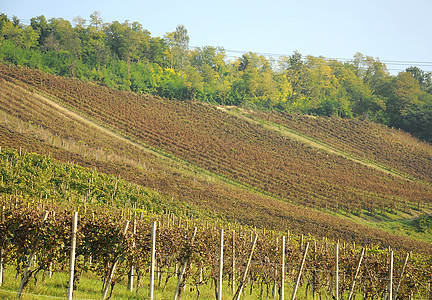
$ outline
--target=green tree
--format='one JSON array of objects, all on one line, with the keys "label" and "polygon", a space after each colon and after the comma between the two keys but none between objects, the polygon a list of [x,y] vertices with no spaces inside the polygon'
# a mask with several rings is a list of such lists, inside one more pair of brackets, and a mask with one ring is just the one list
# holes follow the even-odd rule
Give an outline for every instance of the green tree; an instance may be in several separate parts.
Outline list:
[{"label": "green tree", "polygon": [[51,28],[48,23],[44,15],[42,15],[37,17],[31,18],[30,25],[38,34],[38,43],[39,45],[43,45],[48,37],[52,32]]},{"label": "green tree", "polygon": [[277,88],[277,84],[274,79],[274,75],[271,63],[268,59],[263,56],[251,52],[243,55],[235,61],[235,64],[237,71],[236,79],[232,87],[233,89],[233,96],[237,99],[236,102],[242,105],[255,107],[268,108],[272,108],[278,104],[279,97]]},{"label": "green tree", "polygon": [[426,72],[415,66],[413,67],[408,67],[405,72],[408,72],[412,74],[414,78],[418,81],[421,89],[422,90],[428,93],[432,94],[432,72]]},{"label": "green tree", "polygon": [[102,29],[103,21],[103,20],[99,11],[94,11],[90,16],[90,25],[95,28],[99,30]]},{"label": "green tree", "polygon": [[130,23],[127,21],[122,24],[116,21],[114,21],[106,27],[105,31],[107,44],[118,59],[126,61],[128,65],[128,71],[130,68],[130,62],[140,62],[148,57],[150,52],[149,47],[150,33],[146,30],[144,30],[141,24],[137,22]]},{"label": "green tree", "polygon": [[342,64],[341,62],[333,61],[331,63],[335,75],[338,79],[346,93],[347,100],[350,102],[353,115],[365,119],[371,118],[374,119],[381,112],[385,109],[385,102],[381,96],[373,94],[370,88],[360,77],[356,76],[354,70],[350,64]]},{"label": "green tree", "polygon": [[191,65],[201,71],[204,66],[208,66],[216,72],[224,72],[225,68],[225,61],[226,55],[223,49],[221,48],[209,46],[203,47],[198,47],[194,49],[194,50],[190,52],[190,61]]},{"label": "green tree", "polygon": [[432,99],[429,99],[429,101],[423,105],[418,106],[414,106],[409,109],[401,121],[400,127],[404,130],[425,141],[432,143]]},{"label": "green tree", "polygon": [[56,51],[55,47],[59,46],[68,59],[68,71],[70,75],[75,76],[75,71],[79,62],[81,55],[82,48],[81,47],[81,41],[77,32],[73,28],[70,22],[61,18],[54,18],[49,20],[49,25],[52,31],[52,35],[48,37],[45,41],[44,45],[47,50],[52,50]]},{"label": "green tree", "polygon": [[102,66],[106,67],[106,65],[110,57],[110,50],[106,43],[106,36],[105,32],[102,27],[102,20],[100,16],[99,12],[95,11],[90,17],[90,25],[83,30],[79,28],[81,42],[82,44],[82,51],[84,63],[85,63],[91,68],[96,68],[99,74]]},{"label": "green tree", "polygon": [[16,53],[17,47],[20,48],[29,49],[37,46],[38,34],[31,26],[25,26],[21,25],[18,18],[14,16],[12,23],[3,13],[0,18],[0,39],[5,39],[11,41],[14,45],[13,56],[13,60],[16,61]]},{"label": "green tree", "polygon": [[418,82],[411,73],[405,72],[401,72],[394,78],[392,92],[387,102],[387,112],[390,118],[391,125],[395,126],[400,127],[403,119],[410,109],[421,104],[420,97],[422,93],[420,86]]},{"label": "green tree", "polygon": [[195,100],[198,93],[203,93],[204,86],[204,82],[203,77],[196,69],[189,65],[186,69],[184,73],[185,74],[186,84],[189,90],[189,98]]},{"label": "green tree", "polygon": [[373,92],[378,89],[385,83],[385,79],[389,77],[389,74],[385,65],[377,59],[369,56],[366,56],[360,53],[356,53],[353,60],[352,65],[354,68],[356,75],[360,78],[370,87]]},{"label": "green tree", "polygon": [[166,67],[168,66],[167,59],[165,56],[168,47],[166,43],[165,44],[165,40],[159,37],[151,37],[149,41],[149,45],[148,60],[153,63],[155,63],[162,67]]},{"label": "green tree", "polygon": [[296,50],[292,55],[288,57],[284,57],[280,58],[279,63],[281,70],[284,72],[293,92],[289,94],[287,105],[289,102],[290,110],[294,111],[307,112],[309,109],[309,98],[312,92],[311,79],[310,69],[306,65],[303,59],[301,54]]},{"label": "green tree", "polygon": [[189,64],[188,54],[189,42],[190,38],[189,37],[188,32],[184,25],[178,25],[175,31],[166,35],[165,38],[167,42],[171,49],[170,57],[171,61],[171,67],[181,71],[183,77],[184,72]]}]

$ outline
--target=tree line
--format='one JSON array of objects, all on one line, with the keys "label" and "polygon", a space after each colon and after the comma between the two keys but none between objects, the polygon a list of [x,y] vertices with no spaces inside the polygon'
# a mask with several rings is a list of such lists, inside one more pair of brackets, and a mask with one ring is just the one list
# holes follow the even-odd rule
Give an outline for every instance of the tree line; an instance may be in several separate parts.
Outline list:
[{"label": "tree line", "polygon": [[190,47],[187,29],[182,25],[160,37],[154,37],[138,22],[104,22],[99,12],[95,11],[88,21],[78,16],[71,22],[61,18],[46,19],[43,15],[32,18],[29,25],[24,25],[15,15],[11,20],[4,14],[0,14],[0,62],[37,68],[56,75],[71,76],[121,90],[129,90],[136,93],[144,93],[182,100],[189,99],[224,105],[234,105],[252,109],[269,110],[325,116],[366,119],[402,129],[428,142],[432,141],[432,74],[413,66],[393,76],[389,73],[385,64],[376,58],[356,53],[351,61],[345,62],[322,57],[304,56],[297,51],[288,56],[283,56],[276,60],[251,52],[230,60],[223,48],[210,46]]}]

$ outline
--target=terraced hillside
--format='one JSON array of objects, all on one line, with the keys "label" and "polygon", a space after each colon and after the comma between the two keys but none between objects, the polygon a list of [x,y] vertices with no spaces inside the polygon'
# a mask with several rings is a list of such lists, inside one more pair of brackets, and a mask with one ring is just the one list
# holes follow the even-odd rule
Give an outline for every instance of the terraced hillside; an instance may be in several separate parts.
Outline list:
[{"label": "terraced hillside", "polygon": [[429,185],[384,173],[346,158],[318,150],[204,104],[191,102],[180,102],[116,91],[75,80],[51,76],[37,71],[1,65],[1,109],[5,112],[1,133],[3,146],[25,147],[32,151],[48,153],[61,160],[73,160],[83,165],[96,167],[103,172],[119,175],[129,180],[161,191],[174,198],[204,210],[247,224],[284,230],[290,228],[296,231],[366,243],[395,244],[408,248],[415,242],[324,213],[312,210],[316,208],[344,212],[379,214],[401,210],[411,213],[413,208],[425,211],[429,209],[432,192]]}]

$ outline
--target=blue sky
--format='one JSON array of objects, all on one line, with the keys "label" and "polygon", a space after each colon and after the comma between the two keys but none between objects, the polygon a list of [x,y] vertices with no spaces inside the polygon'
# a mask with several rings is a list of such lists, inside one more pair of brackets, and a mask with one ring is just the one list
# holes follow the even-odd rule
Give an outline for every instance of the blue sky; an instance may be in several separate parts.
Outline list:
[{"label": "blue sky", "polygon": [[[201,0],[153,0],[91,1],[77,0],[73,1],[33,0],[0,0],[0,11],[10,16],[15,15],[26,23],[33,17],[43,15],[48,18],[61,17],[70,21],[78,15],[87,20],[93,11],[98,10],[105,22],[118,21],[138,21],[155,36],[162,36],[167,32],[174,31],[178,24],[183,24],[188,29],[191,46],[221,46],[228,50],[251,51],[261,53],[291,54],[297,49],[301,54],[337,58],[352,58],[357,51],[378,58],[384,62],[395,61],[429,62],[425,65],[418,65],[423,70],[432,71],[432,0],[393,1],[367,0],[358,1],[340,0],[295,0],[238,1],[234,0],[205,1]],[[406,66],[387,63],[388,68],[395,71],[404,70]]]}]

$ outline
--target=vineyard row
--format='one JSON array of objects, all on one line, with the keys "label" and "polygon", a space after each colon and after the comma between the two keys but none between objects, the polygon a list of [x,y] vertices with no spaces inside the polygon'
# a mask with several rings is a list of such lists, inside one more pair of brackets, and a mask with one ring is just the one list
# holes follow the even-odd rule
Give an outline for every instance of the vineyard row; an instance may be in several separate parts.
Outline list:
[{"label": "vineyard row", "polygon": [[[88,116],[143,142],[226,178],[241,183],[290,202],[318,208],[337,210],[341,208],[351,212],[367,211],[375,215],[380,210],[394,211],[404,209],[408,204],[417,206],[430,201],[431,188],[419,183],[395,178],[340,157],[319,152],[245,122],[202,104],[161,99],[121,92],[88,84],[75,80],[52,76],[32,70],[0,66],[3,72],[3,78],[25,86],[24,82],[35,88],[58,98],[65,105],[79,110]],[[15,105],[22,115],[29,114],[19,104],[31,100],[22,98],[22,94],[9,87],[6,95]],[[40,112],[42,121],[44,112]]]},{"label": "vineyard row", "polygon": [[428,182],[432,182],[431,146],[427,143],[419,141],[408,134],[400,130],[386,128],[382,125],[371,122],[358,120],[337,118],[315,117],[291,114],[277,113],[272,114],[260,112],[252,112],[253,116],[268,121],[282,125],[295,131],[325,142],[335,147],[358,157],[379,163],[397,170],[403,171],[411,176],[419,178]]},{"label": "vineyard row", "polygon": [[[310,237],[301,237],[279,232],[242,228],[222,228],[218,225],[183,219],[170,214],[157,216],[141,210],[120,212],[86,208],[77,213],[65,208],[19,199],[14,202],[4,199],[2,205],[0,232],[0,242],[2,266],[13,266],[21,276],[20,294],[35,275],[41,271],[69,271],[72,278],[69,293],[77,288],[80,275],[87,269],[99,276],[103,283],[103,299],[113,292],[114,286],[126,277],[132,282],[134,277],[142,278],[150,274],[153,284],[155,276],[165,276],[165,286],[168,281],[175,278],[177,282],[176,294],[180,297],[186,283],[198,289],[209,282],[214,282],[217,287],[223,281],[228,281],[235,295],[239,295],[245,287],[272,286],[282,298],[287,290],[294,295],[297,289],[303,285],[315,295],[351,296],[359,294],[366,298],[380,298],[393,294],[393,299],[409,298],[415,291],[422,297],[428,295],[432,276],[431,257],[413,253],[410,258],[406,253],[370,246],[362,248],[352,244],[343,244],[338,252],[339,243],[326,240],[318,241]],[[294,283],[292,290],[286,288],[285,283]],[[76,259],[70,259],[73,252]]]}]

